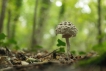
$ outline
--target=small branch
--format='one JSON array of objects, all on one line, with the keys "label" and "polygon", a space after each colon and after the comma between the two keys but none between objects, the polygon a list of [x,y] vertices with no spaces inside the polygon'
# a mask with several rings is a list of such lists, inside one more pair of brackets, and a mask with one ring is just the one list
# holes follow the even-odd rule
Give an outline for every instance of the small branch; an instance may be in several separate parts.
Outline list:
[{"label": "small branch", "polygon": [[56,49],[50,53],[46,55],[41,57],[42,58],[46,57],[50,55],[55,52],[57,52],[55,51],[59,49]]}]

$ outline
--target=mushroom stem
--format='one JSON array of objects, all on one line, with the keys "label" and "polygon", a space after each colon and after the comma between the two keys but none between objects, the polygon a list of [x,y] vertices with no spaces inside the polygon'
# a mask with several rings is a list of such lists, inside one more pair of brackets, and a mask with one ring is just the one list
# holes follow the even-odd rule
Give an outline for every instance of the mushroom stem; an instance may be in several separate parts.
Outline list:
[{"label": "mushroom stem", "polygon": [[70,54],[70,47],[69,38],[66,38],[67,49],[66,50],[68,57]]}]

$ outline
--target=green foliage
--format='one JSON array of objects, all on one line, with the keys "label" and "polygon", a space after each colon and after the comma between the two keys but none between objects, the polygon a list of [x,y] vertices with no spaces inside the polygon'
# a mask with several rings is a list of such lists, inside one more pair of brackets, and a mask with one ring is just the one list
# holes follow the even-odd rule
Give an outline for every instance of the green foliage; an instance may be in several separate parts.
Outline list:
[{"label": "green foliage", "polygon": [[104,52],[95,57],[87,58],[83,60],[78,63],[78,66],[87,66],[92,65],[97,66],[98,65],[102,66],[106,65],[105,62],[106,64],[106,52]]},{"label": "green foliage", "polygon": [[99,53],[100,54],[106,52],[106,42],[101,43],[103,44],[97,44],[92,47],[92,51],[93,50]]},{"label": "green foliage", "polygon": [[66,43],[59,39],[57,40],[58,42],[57,46],[59,47],[62,46],[66,46]]},{"label": "green foliage", "polygon": [[97,58],[98,57],[95,58],[85,59],[81,61],[76,65],[79,66],[84,66],[88,65],[86,66],[93,65],[95,64],[96,65],[98,61],[97,62],[95,61]]},{"label": "green foliage", "polygon": [[105,62],[106,64],[106,42],[103,42],[103,43],[99,45],[100,44],[98,44],[94,46],[93,47],[92,49],[97,53],[93,54],[95,55],[89,58],[87,58],[80,62],[79,63],[78,65],[80,66],[84,66],[88,65],[86,66],[91,65],[101,65],[101,66],[105,64],[106,66]]},{"label": "green foliage", "polygon": [[64,53],[65,51],[64,47],[61,47],[55,52],[60,53]]},{"label": "green foliage", "polygon": [[65,52],[64,47],[62,47],[58,50],[61,52]]},{"label": "green foliage", "polygon": [[65,52],[65,50],[64,46],[66,46],[66,43],[59,39],[58,38],[57,43],[58,41],[57,46],[60,47],[56,52],[61,53]]},{"label": "green foliage", "polygon": [[0,33],[0,46],[7,44],[4,42],[3,41],[5,40],[6,36],[4,33]]},{"label": "green foliage", "polygon": [[39,49],[44,48],[42,46],[38,45],[36,45],[35,48]]},{"label": "green foliage", "polygon": [[19,50],[21,48],[17,45],[16,44],[14,48],[17,50]]},{"label": "green foliage", "polygon": [[17,46],[17,41],[15,39],[11,38],[12,39],[7,39],[5,34],[3,33],[1,33],[0,36],[0,46],[4,46],[2,47],[8,46],[6,47],[12,46],[10,47],[14,46],[14,49],[18,50],[19,48],[18,44]]},{"label": "green foliage", "polygon": [[0,41],[5,39],[6,35],[4,33],[0,33]]},{"label": "green foliage", "polygon": [[83,51],[79,51],[79,54],[82,55],[86,54],[87,53]]},{"label": "green foliage", "polygon": [[76,51],[70,51],[72,52],[70,53],[75,55],[76,53]]},{"label": "green foliage", "polygon": [[8,43],[11,44],[17,44],[17,41],[16,40],[12,38],[13,39],[8,39]]}]

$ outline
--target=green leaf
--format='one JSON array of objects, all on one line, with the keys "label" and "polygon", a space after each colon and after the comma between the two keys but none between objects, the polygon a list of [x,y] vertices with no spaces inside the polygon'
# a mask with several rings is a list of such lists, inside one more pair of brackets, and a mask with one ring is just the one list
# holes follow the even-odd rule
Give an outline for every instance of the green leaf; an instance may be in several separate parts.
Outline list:
[{"label": "green leaf", "polygon": [[35,48],[44,48],[42,46],[38,45],[36,45]]},{"label": "green leaf", "polygon": [[57,46],[66,46],[66,43],[62,41],[59,39],[58,38],[58,42]]},{"label": "green leaf", "polygon": [[11,44],[17,44],[16,39],[15,41],[12,37],[12,39],[10,39],[7,41]]},{"label": "green leaf", "polygon": [[19,50],[20,48],[17,44],[15,47],[16,50]]},{"label": "green leaf", "polygon": [[58,49],[61,51],[59,52],[65,52],[65,49],[63,48]]},{"label": "green leaf", "polygon": [[0,40],[0,45],[3,44],[2,40],[1,42]]},{"label": "green leaf", "polygon": [[82,55],[87,53],[83,51],[80,51],[79,54]]},{"label": "green leaf", "polygon": [[4,46],[8,46],[9,44],[5,42],[3,42],[2,45]]},{"label": "green leaf", "polygon": [[70,54],[76,54],[76,51],[74,50],[70,52],[72,53]]},{"label": "green leaf", "polygon": [[65,51],[64,47],[60,47],[59,50],[55,51],[59,53],[65,52]]},{"label": "green leaf", "polygon": [[0,33],[0,40],[1,40],[5,39],[6,35],[4,33]]}]

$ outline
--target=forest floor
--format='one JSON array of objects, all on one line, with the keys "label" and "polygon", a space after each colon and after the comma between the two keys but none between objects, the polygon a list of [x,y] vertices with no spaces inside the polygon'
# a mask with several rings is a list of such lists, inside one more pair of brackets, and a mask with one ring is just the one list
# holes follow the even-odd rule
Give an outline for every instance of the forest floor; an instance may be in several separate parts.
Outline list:
[{"label": "forest floor", "polygon": [[[92,53],[89,53],[85,55],[81,56],[75,56],[71,54],[69,57],[69,60],[67,57],[64,53],[59,53],[55,52],[55,49],[54,51],[50,53],[46,51],[41,52],[37,53],[28,52],[22,51],[12,51],[5,47],[6,48],[0,48],[0,71],[104,71],[100,69],[102,68],[100,67],[96,67],[91,65],[86,67],[77,67],[76,69],[75,65],[80,61],[86,59],[88,59],[94,56],[96,54]],[[105,71],[106,71],[106,69],[104,70]]]}]

